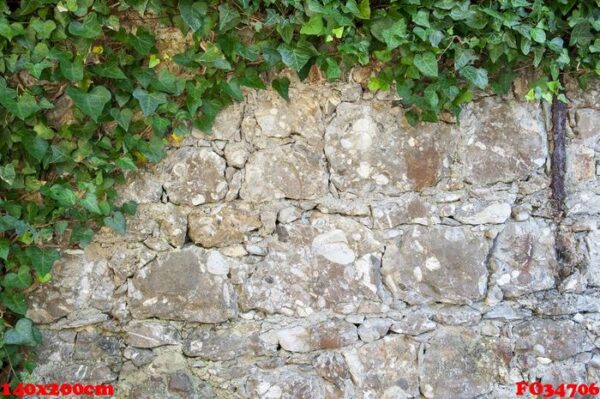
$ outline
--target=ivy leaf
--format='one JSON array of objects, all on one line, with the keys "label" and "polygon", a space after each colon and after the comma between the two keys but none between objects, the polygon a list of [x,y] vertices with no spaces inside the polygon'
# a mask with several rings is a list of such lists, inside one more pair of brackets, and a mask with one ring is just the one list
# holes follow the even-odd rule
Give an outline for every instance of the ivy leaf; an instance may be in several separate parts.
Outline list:
[{"label": "ivy leaf", "polygon": [[42,340],[41,334],[30,319],[26,318],[23,318],[18,320],[14,328],[8,329],[4,334],[4,343],[8,345],[19,345],[32,347],[41,344]]},{"label": "ivy leaf", "polygon": [[219,32],[225,32],[235,27],[240,21],[240,14],[233,8],[227,4],[223,4],[218,7],[219,15]]},{"label": "ivy leaf", "polygon": [[219,69],[228,70],[232,69],[231,65],[224,56],[220,49],[214,45],[208,45],[204,53],[197,56],[194,60],[203,64]]},{"label": "ivy leaf", "polygon": [[66,92],[80,110],[85,114],[91,117],[94,122],[97,122],[103,111],[104,107],[111,99],[111,93],[103,86],[95,86],[92,90],[87,93],[77,88],[71,87],[67,88]]},{"label": "ivy leaf", "polygon": [[13,37],[21,35],[25,33],[23,26],[19,23],[15,23],[9,24],[5,17],[0,20],[0,35],[11,41]]},{"label": "ivy leaf", "polygon": [[104,224],[118,233],[118,234],[123,235],[126,233],[126,222],[124,217],[122,213],[117,211],[110,216],[104,218]]},{"label": "ivy leaf", "polygon": [[361,0],[359,4],[358,5],[359,14],[357,16],[362,19],[370,19],[371,15],[370,2],[369,0]]},{"label": "ivy leaf", "polygon": [[123,130],[128,131],[131,121],[133,117],[133,112],[127,108],[120,110],[116,108],[111,108],[110,114],[115,120],[118,124]]},{"label": "ivy leaf", "polygon": [[7,260],[10,250],[10,241],[7,239],[0,239],[0,258],[6,260]]},{"label": "ivy leaf", "polygon": [[4,95],[5,94],[0,93],[0,102],[8,111],[12,113],[18,118],[22,120],[26,119],[30,116],[39,111],[41,108],[36,101],[35,97],[27,92],[16,99],[13,99]]},{"label": "ivy leaf", "polygon": [[425,52],[427,53],[415,55],[413,62],[415,66],[422,74],[428,77],[438,77],[438,67],[437,60],[435,56],[432,52]]},{"label": "ivy leaf", "polygon": [[341,70],[338,64],[333,58],[329,57],[325,60],[326,67],[325,68],[325,74],[327,79],[330,80],[338,79],[341,75]]},{"label": "ivy leaf", "polygon": [[[6,290],[0,294],[2,304],[12,311],[18,314],[23,315],[27,312],[27,306],[25,297],[22,293],[11,290]],[[6,335],[5,337],[5,344],[6,342]]]},{"label": "ivy leaf", "polygon": [[274,79],[272,82],[272,87],[277,91],[279,95],[287,101],[289,101],[289,92],[290,80],[287,78],[281,78],[279,79]]},{"label": "ivy leaf", "polygon": [[127,79],[127,77],[118,65],[114,62],[107,62],[94,66],[91,70],[95,75],[107,78],[114,79]]},{"label": "ivy leaf", "polygon": [[91,13],[86,16],[83,22],[76,21],[72,21],[68,26],[68,30],[72,35],[82,37],[88,39],[93,39],[101,35],[101,26],[98,21],[96,13]]},{"label": "ivy leaf", "polygon": [[55,184],[50,188],[48,192],[50,197],[58,202],[62,206],[67,207],[71,207],[75,205],[77,201],[77,197],[73,191],[65,185],[59,184]]},{"label": "ivy leaf", "polygon": [[96,194],[92,192],[88,192],[85,197],[81,200],[81,204],[83,207],[91,212],[98,214],[102,214],[102,212],[98,204],[97,198]]},{"label": "ivy leaf", "polygon": [[34,158],[39,161],[43,159],[47,152],[48,151],[49,145],[47,141],[37,136],[38,135],[28,134],[22,138],[25,150]]},{"label": "ivy leaf", "polygon": [[454,66],[456,71],[458,71],[473,61],[477,59],[472,49],[465,49],[461,47],[457,47],[455,50],[455,57]]},{"label": "ivy leaf", "polygon": [[472,66],[467,66],[460,70],[461,77],[462,75],[468,82],[481,89],[485,89],[488,84],[488,73],[485,69],[481,68],[476,68]]},{"label": "ivy leaf", "polygon": [[137,99],[144,115],[147,116],[151,114],[156,110],[159,105],[167,103],[167,98],[164,93],[156,92],[148,92],[145,90],[138,88],[133,91],[133,97]]},{"label": "ivy leaf", "polygon": [[13,184],[16,177],[16,173],[13,165],[12,164],[8,164],[4,166],[0,166],[0,180],[2,180],[8,184],[10,186]]},{"label": "ivy leaf", "polygon": [[145,56],[149,54],[153,48],[156,42],[155,37],[144,29],[140,27],[135,35],[128,35],[126,41],[130,45],[141,55]]},{"label": "ivy leaf", "polygon": [[26,249],[26,253],[30,260],[32,264],[34,269],[39,275],[44,276],[50,272],[54,264],[60,257],[59,251],[55,249],[41,249],[35,246],[31,246]]},{"label": "ivy leaf", "polygon": [[571,32],[570,39],[570,46],[579,45],[586,47],[590,44],[594,37],[590,30],[591,26],[590,26],[589,22],[585,21],[586,22],[581,22],[574,26]]},{"label": "ivy leaf", "polygon": [[126,156],[119,158],[115,163],[117,166],[123,170],[133,170],[133,171],[137,170],[137,167],[134,162],[130,157]]},{"label": "ivy leaf", "polygon": [[37,19],[31,23],[31,27],[33,28],[36,33],[38,38],[43,40],[45,39],[49,39],[51,34],[56,28],[56,24],[53,20],[49,20],[43,21]]},{"label": "ivy leaf", "polygon": [[5,275],[3,283],[4,287],[22,289],[29,287],[32,284],[33,280],[31,276],[31,272],[29,267],[25,266],[21,266],[17,273],[12,272]]},{"label": "ivy leaf", "polygon": [[284,64],[290,67],[296,71],[300,71],[307,63],[313,55],[313,53],[307,45],[303,46],[293,47],[286,44],[281,44],[277,49],[281,57]]},{"label": "ivy leaf", "polygon": [[182,19],[193,32],[196,32],[202,29],[204,17],[208,11],[208,7],[206,3],[202,1],[184,0],[179,0],[179,8]]},{"label": "ivy leaf", "polygon": [[137,213],[138,203],[132,200],[131,200],[124,203],[121,208],[122,212],[129,215],[133,216]]},{"label": "ivy leaf", "polygon": [[301,34],[312,35],[320,35],[323,31],[324,27],[323,20],[321,16],[317,14],[312,16],[302,27],[300,31]]},{"label": "ivy leaf", "polygon": [[58,145],[54,144],[51,145],[51,154],[47,162],[50,164],[55,163],[60,163],[70,161],[72,161],[71,154],[74,149],[69,143],[62,142]]},{"label": "ivy leaf", "polygon": [[530,34],[531,39],[538,43],[542,44],[545,43],[546,39],[546,35],[544,30],[536,27],[531,29]]}]

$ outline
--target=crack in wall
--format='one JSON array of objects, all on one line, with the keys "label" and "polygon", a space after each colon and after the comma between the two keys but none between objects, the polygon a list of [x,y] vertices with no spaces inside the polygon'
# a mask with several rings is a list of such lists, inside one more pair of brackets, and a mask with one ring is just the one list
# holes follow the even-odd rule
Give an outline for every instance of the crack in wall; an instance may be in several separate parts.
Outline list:
[{"label": "crack in wall", "polygon": [[550,174],[551,172],[551,190],[552,204],[555,214],[556,227],[555,234],[555,249],[556,257],[559,267],[558,274],[560,279],[559,283],[571,274],[574,268],[568,233],[563,227],[563,223],[566,213],[566,207],[565,202],[567,197],[565,188],[566,180],[566,134],[568,110],[567,104],[559,100],[555,97],[552,103],[551,109],[552,127],[551,138],[552,142],[551,165]]}]

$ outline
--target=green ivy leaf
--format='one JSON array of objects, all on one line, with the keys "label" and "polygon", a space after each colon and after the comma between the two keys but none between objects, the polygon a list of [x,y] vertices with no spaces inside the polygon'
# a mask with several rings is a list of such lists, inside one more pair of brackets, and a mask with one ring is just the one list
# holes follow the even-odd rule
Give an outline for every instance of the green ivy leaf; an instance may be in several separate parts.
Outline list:
[{"label": "green ivy leaf", "polygon": [[23,120],[27,119],[30,116],[42,109],[38,104],[34,96],[28,93],[26,93],[18,97],[16,100],[8,97],[1,93],[2,91],[0,89],[0,103],[10,112],[20,119]]},{"label": "green ivy leaf", "polygon": [[297,71],[301,70],[313,56],[313,52],[311,51],[310,47],[305,45],[301,45],[297,47],[293,47],[286,44],[281,44],[277,49],[281,57],[284,64],[288,66]]},{"label": "green ivy leaf", "polygon": [[455,48],[455,55],[454,66],[456,71],[458,71],[478,58],[475,55],[473,50],[460,47]]},{"label": "green ivy leaf", "polygon": [[0,165],[0,180],[2,180],[8,184],[10,186],[13,184],[16,177],[16,173],[13,165],[12,164],[8,164],[3,166]]},{"label": "green ivy leaf", "polygon": [[542,44],[545,43],[546,39],[546,35],[544,30],[540,28],[532,28],[530,32],[531,39],[538,43]]},{"label": "green ivy leaf", "polygon": [[104,107],[111,99],[111,93],[103,86],[95,86],[92,90],[87,93],[79,89],[72,87],[67,88],[66,92],[80,110],[85,114],[91,117],[93,121],[97,122],[103,111]]},{"label": "green ivy leaf", "polygon": [[46,40],[44,39],[49,39],[51,34],[56,28],[56,24],[53,20],[49,20],[43,21],[36,19],[31,23],[31,27],[33,28],[37,35],[39,39]]},{"label": "green ivy leaf", "polygon": [[425,52],[427,53],[415,55],[413,63],[422,74],[428,77],[432,77],[434,78],[438,77],[438,67],[437,60],[435,56],[432,52]]},{"label": "green ivy leaf", "polygon": [[126,156],[118,159],[115,163],[118,167],[124,170],[137,170],[137,167],[134,162],[130,157]]},{"label": "green ivy leaf", "polygon": [[[22,293],[11,290],[4,290],[0,295],[0,297],[2,304],[12,311],[20,315],[24,315],[27,310],[27,305],[25,296]],[[5,338],[5,344],[6,342],[6,336]]]},{"label": "green ivy leaf", "polygon": [[120,110],[116,108],[112,108],[110,111],[110,114],[115,120],[118,124],[123,130],[128,131],[131,121],[133,117],[133,112],[127,108]]},{"label": "green ivy leaf", "polygon": [[224,32],[230,30],[236,26],[240,21],[240,14],[233,8],[227,4],[222,4],[218,7],[219,15],[219,31]]},{"label": "green ivy leaf", "polygon": [[300,31],[301,34],[312,35],[321,35],[324,29],[323,20],[320,15],[314,15],[305,23],[304,23]]},{"label": "green ivy leaf", "polygon": [[10,288],[23,289],[29,287],[33,282],[31,275],[30,267],[25,266],[21,266],[17,273],[12,272],[5,275],[3,283],[4,287]]},{"label": "green ivy leaf", "polygon": [[186,0],[179,0],[179,8],[182,19],[193,32],[196,32],[202,29],[204,17],[208,11],[208,7],[206,3],[202,1]]},{"label": "green ivy leaf", "polygon": [[101,35],[101,26],[98,21],[96,13],[90,13],[84,18],[83,22],[76,21],[72,21],[68,26],[68,30],[72,35],[82,37],[88,39],[93,39]]},{"label": "green ivy leaf", "polygon": [[126,232],[126,222],[124,217],[122,213],[117,211],[110,216],[104,218],[104,224],[108,227],[112,229],[120,235],[124,235]]},{"label": "green ivy leaf", "polygon": [[95,75],[111,79],[115,79],[119,80],[123,79],[127,79],[127,77],[120,67],[114,61],[112,62],[105,63],[98,65],[94,66],[91,70]]},{"label": "green ivy leaf", "polygon": [[273,89],[275,89],[279,95],[287,101],[289,101],[289,91],[290,81],[289,79],[284,77],[284,78],[277,79],[273,79],[272,84]]},{"label": "green ivy leaf", "polygon": [[41,344],[42,340],[41,334],[30,319],[23,318],[18,320],[14,328],[8,329],[4,334],[4,343],[8,345],[17,345],[30,346],[32,347]]},{"label": "green ivy leaf", "polygon": [[462,75],[468,82],[481,89],[485,89],[488,84],[488,73],[485,69],[481,68],[476,68],[472,66],[467,66],[460,70],[461,77]]},{"label": "green ivy leaf", "polygon": [[591,42],[594,38],[594,36],[591,32],[590,27],[591,29],[589,22],[585,21],[579,23],[573,27],[570,36],[570,46],[579,45],[583,47],[587,47]]},{"label": "green ivy leaf", "polygon": [[43,159],[47,152],[48,151],[49,145],[47,141],[37,136],[38,135],[28,134],[22,138],[25,150],[34,158],[39,161]]},{"label": "green ivy leaf", "polygon": [[8,259],[8,256],[10,252],[10,241],[7,239],[0,239],[0,258],[6,260]]},{"label": "green ivy leaf", "polygon": [[102,214],[102,212],[98,204],[97,198],[96,194],[92,192],[88,192],[85,197],[81,200],[81,204],[83,207],[91,212],[98,214]]},{"label": "green ivy leaf", "polygon": [[139,28],[135,35],[128,35],[125,41],[137,51],[141,55],[145,56],[149,54],[155,46],[156,40],[154,36],[143,28]]},{"label": "green ivy leaf", "polygon": [[9,24],[5,18],[0,18],[0,36],[4,37],[10,41],[15,37],[26,33],[21,23],[15,23]]},{"label": "green ivy leaf", "polygon": [[145,90],[138,88],[133,91],[133,97],[137,99],[144,115],[147,116],[151,114],[156,110],[159,105],[167,103],[167,98],[164,93],[156,92],[148,92]]},{"label": "green ivy leaf", "polygon": [[30,260],[33,266],[34,270],[38,273],[43,276],[50,272],[54,264],[60,257],[59,251],[55,249],[41,249],[35,246],[31,246],[26,249],[26,253]]},{"label": "green ivy leaf", "polygon": [[77,197],[75,193],[69,188],[65,185],[59,184],[55,184],[50,188],[48,192],[50,197],[58,202],[62,206],[67,207],[71,207],[75,205],[77,201]]}]

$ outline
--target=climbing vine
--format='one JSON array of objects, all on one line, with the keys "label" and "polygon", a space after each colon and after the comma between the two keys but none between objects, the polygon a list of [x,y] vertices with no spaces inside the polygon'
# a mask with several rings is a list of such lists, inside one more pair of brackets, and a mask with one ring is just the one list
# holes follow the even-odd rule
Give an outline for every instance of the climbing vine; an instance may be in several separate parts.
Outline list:
[{"label": "climbing vine", "polygon": [[[600,73],[600,0],[227,0],[0,0],[0,315],[0,358],[3,380],[19,381],[33,367],[24,348],[37,345],[42,338],[32,322],[26,318],[28,293],[52,279],[52,266],[59,258],[59,248],[86,246],[97,227],[106,226],[124,234],[126,215],[135,213],[136,203],[117,204],[115,189],[126,171],[134,171],[145,163],[160,161],[166,144],[179,142],[193,127],[207,132],[220,109],[243,98],[243,88],[264,89],[270,86],[287,100],[290,81],[285,77],[266,80],[266,72],[289,68],[305,79],[312,71],[329,80],[339,79],[352,66],[363,65],[373,69],[367,86],[371,91],[397,89],[409,123],[436,121],[441,112],[459,113],[462,105],[472,100],[476,90],[506,93],[520,70],[535,69],[536,78],[526,97],[530,100],[564,100],[560,76],[566,73],[583,84]],[[155,33],[158,28],[176,29],[181,50],[174,54],[160,50]]]}]

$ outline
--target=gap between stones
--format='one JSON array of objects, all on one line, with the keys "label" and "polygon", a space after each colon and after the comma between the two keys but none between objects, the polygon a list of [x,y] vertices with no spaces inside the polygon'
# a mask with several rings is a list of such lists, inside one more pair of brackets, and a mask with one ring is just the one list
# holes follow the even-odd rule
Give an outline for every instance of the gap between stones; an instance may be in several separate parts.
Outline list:
[{"label": "gap between stones", "polygon": [[565,218],[566,208],[565,204],[566,196],[565,184],[566,176],[566,124],[568,112],[568,108],[567,104],[559,100],[555,95],[551,107],[552,126],[551,139],[553,143],[551,157],[551,187],[552,203],[555,213],[556,228],[555,235],[555,251],[559,269],[558,273],[561,281],[570,275],[572,271],[570,248],[568,244],[569,240],[566,233],[563,229],[563,222]]}]

